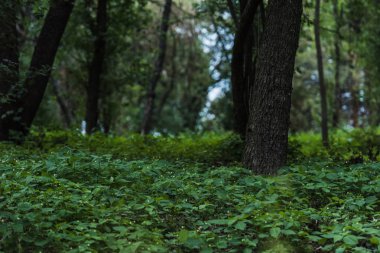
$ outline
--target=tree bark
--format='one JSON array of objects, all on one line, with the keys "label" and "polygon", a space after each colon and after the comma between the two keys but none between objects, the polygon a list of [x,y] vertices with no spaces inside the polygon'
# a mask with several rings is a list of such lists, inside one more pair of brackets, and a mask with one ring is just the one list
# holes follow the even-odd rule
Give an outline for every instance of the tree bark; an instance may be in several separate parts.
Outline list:
[{"label": "tree bark", "polygon": [[86,125],[86,133],[91,134],[96,130],[98,124],[99,112],[99,103],[101,78],[102,74],[105,56],[106,46],[106,40],[105,38],[107,30],[107,0],[98,0],[97,13],[97,19],[95,31],[94,53],[93,57],[89,71],[89,80],[88,84],[86,88],[87,90],[86,113],[85,117]]},{"label": "tree bark", "polygon": [[165,2],[160,30],[159,47],[159,52],[158,57],[156,61],[151,80],[149,84],[147,96],[146,100],[141,129],[141,134],[145,135],[146,134],[150,133],[153,126],[152,121],[154,110],[156,93],[156,89],[157,85],[160,80],[164,64],[166,54],[167,46],[167,33],[169,29],[169,25],[170,17],[171,12],[172,0],[166,0]]},{"label": "tree bark", "polygon": [[333,3],[333,11],[336,24],[336,33],[334,39],[335,66],[335,76],[334,101],[334,106],[333,121],[332,123],[334,128],[337,128],[339,124],[342,104],[342,98],[340,80],[341,53],[341,41],[340,43],[341,38],[340,34],[341,22],[341,17],[338,6],[338,0],[334,0]]},{"label": "tree bark", "polygon": [[322,139],[323,144],[326,148],[329,146],[328,133],[328,123],[327,100],[326,89],[325,85],[324,78],[323,57],[320,36],[320,0],[316,0],[315,13],[314,27],[317,56],[318,68],[319,84],[320,88],[321,106],[321,121]]},{"label": "tree bark", "polygon": [[246,70],[252,65],[252,52],[253,40],[252,25],[254,21],[254,17],[260,3],[260,0],[240,0],[240,10],[241,12],[239,25],[235,35],[233,48],[232,52],[231,73],[232,92],[234,113],[234,130],[244,139],[245,137],[248,118],[248,100],[247,96],[249,88],[248,82],[251,72]]},{"label": "tree bark", "polygon": [[17,97],[17,90],[19,79],[19,52],[18,33],[16,28],[17,22],[18,1],[10,0],[2,0],[0,3],[0,14],[2,17],[0,24],[0,140],[9,140],[9,129],[15,115],[15,108],[12,108],[11,104]]},{"label": "tree bark", "polygon": [[243,159],[243,163],[256,173],[270,175],[277,173],[278,168],[286,164],[291,101],[292,85],[292,80],[294,71],[295,57],[298,45],[302,12],[302,0],[270,0],[268,4],[266,24],[262,37],[257,60],[256,75],[254,85],[250,90],[250,98],[249,102],[250,108],[245,149]]}]

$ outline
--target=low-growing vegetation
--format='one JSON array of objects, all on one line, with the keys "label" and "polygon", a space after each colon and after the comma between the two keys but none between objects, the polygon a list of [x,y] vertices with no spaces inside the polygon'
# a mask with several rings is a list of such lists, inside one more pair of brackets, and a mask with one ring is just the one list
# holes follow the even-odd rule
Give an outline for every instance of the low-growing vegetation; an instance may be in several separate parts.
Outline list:
[{"label": "low-growing vegetation", "polygon": [[5,143],[0,145],[0,251],[5,252],[380,252],[380,183],[379,142],[375,141],[378,136],[375,130],[339,132],[334,135],[331,150],[324,149],[315,134],[292,135],[289,155],[292,162],[276,176],[270,177],[257,176],[240,165],[241,143],[234,134],[185,135],[178,137],[142,137],[138,135],[111,138],[100,135],[86,137],[70,132],[55,132],[33,133],[29,140],[20,146]]}]

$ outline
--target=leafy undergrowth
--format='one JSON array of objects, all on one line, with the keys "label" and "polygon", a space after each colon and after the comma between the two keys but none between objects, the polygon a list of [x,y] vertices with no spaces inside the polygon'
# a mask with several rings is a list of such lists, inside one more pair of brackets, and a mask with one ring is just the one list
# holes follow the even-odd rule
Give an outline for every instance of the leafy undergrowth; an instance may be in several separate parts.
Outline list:
[{"label": "leafy undergrowth", "polygon": [[[115,140],[97,136],[89,138],[70,137],[59,142],[47,136],[43,140],[18,146],[0,144],[0,251],[7,252],[262,252],[380,252],[380,163],[352,164],[327,161],[297,164],[283,169],[277,177],[254,176],[250,171],[233,164],[239,152],[232,148],[238,146],[235,138],[212,135],[198,138],[183,137],[181,141],[161,138],[141,139],[135,142],[136,151],[130,141],[119,138]],[[157,139],[154,145],[149,144],[150,139]],[[166,154],[168,159],[162,160]]]}]

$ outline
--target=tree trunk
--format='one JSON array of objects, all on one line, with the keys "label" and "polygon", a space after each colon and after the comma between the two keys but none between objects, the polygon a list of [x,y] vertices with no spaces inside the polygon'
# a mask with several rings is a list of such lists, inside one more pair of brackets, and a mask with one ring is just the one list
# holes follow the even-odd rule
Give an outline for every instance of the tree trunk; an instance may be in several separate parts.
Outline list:
[{"label": "tree trunk", "polygon": [[54,61],[59,45],[67,24],[74,5],[74,0],[56,0],[52,2],[46,17],[45,21],[35,47],[27,77],[25,84],[25,92],[20,103],[22,108],[21,117],[21,128],[15,130],[21,130],[23,135],[27,134],[30,127],[40,105],[49,80]]},{"label": "tree trunk", "polygon": [[0,140],[9,140],[9,129],[14,117],[15,109],[10,106],[17,96],[17,89],[19,78],[19,52],[18,33],[16,28],[18,5],[18,1],[10,0],[2,0],[0,3],[0,14],[2,18],[0,25]]},{"label": "tree trunk", "polygon": [[351,110],[350,119],[353,127],[355,128],[359,127],[359,115],[360,111],[359,90],[359,86],[358,81],[355,76],[355,58],[354,53],[350,53],[350,65],[349,72],[347,78],[347,85],[350,95],[350,106]]},{"label": "tree trunk", "polygon": [[322,139],[323,144],[326,148],[329,146],[328,133],[328,119],[327,104],[327,100],[326,89],[324,79],[323,58],[321,45],[320,34],[320,0],[316,0],[315,13],[314,27],[316,47],[317,53],[318,68],[319,84],[320,88],[321,106],[321,121]]},{"label": "tree trunk", "polygon": [[[254,16],[260,3],[260,0],[252,0],[248,2],[245,0],[240,1],[240,12],[241,12],[239,25],[235,35],[232,53],[231,72],[232,94],[233,99],[234,119],[234,130],[240,135],[242,139],[245,139],[247,122],[248,120],[248,100],[247,96],[249,88],[248,82],[251,71],[247,71],[247,68],[252,65],[252,54],[253,40],[252,25],[254,21]],[[249,62],[245,61],[249,60]]]},{"label": "tree trunk", "polygon": [[97,19],[95,31],[94,53],[93,57],[89,71],[89,81],[87,87],[86,116],[85,114],[86,128],[86,133],[91,134],[96,130],[98,124],[99,112],[99,98],[101,78],[105,56],[106,46],[106,42],[105,38],[107,30],[107,0],[98,0],[97,13]]},{"label": "tree trunk", "polygon": [[71,125],[73,121],[73,118],[71,113],[70,110],[61,94],[61,88],[62,80],[52,78],[52,81],[51,79],[52,84],[53,92],[55,96],[60,109],[63,121],[66,128],[70,128]]},{"label": "tree trunk", "polygon": [[159,40],[159,54],[154,67],[153,74],[152,78],[149,84],[146,102],[144,111],[143,120],[141,128],[141,134],[145,135],[151,131],[152,127],[152,121],[154,110],[154,106],[156,94],[156,87],[161,78],[161,74],[163,69],[165,59],[167,46],[167,33],[169,29],[169,25],[170,17],[171,12],[172,0],[166,0],[165,3],[163,12],[162,17]]},{"label": "tree trunk", "polygon": [[286,164],[291,101],[292,81],[294,70],[295,57],[298,46],[302,11],[302,0],[270,0],[267,9],[267,18],[258,55],[257,62],[256,75],[254,85],[250,90],[250,98],[249,102],[250,108],[245,150],[243,160],[244,164],[258,174],[264,174],[268,175],[275,174],[280,167]]},{"label": "tree trunk", "polygon": [[168,86],[164,92],[162,96],[158,105],[156,113],[157,117],[160,117],[163,109],[167,102],[175,86],[175,84],[177,76],[177,69],[176,60],[175,62],[177,55],[177,42],[175,34],[173,32],[172,37],[173,41],[171,57],[172,60],[171,65],[171,69],[170,78]]},{"label": "tree trunk", "polygon": [[335,62],[335,83],[334,98],[335,96],[334,105],[333,121],[332,123],[334,128],[337,128],[339,124],[342,104],[341,90],[340,79],[341,54],[341,41],[340,43],[341,38],[340,34],[341,22],[341,16],[339,12],[338,5],[338,0],[334,0],[333,3],[333,8],[334,16],[336,24],[336,33],[334,38]]}]

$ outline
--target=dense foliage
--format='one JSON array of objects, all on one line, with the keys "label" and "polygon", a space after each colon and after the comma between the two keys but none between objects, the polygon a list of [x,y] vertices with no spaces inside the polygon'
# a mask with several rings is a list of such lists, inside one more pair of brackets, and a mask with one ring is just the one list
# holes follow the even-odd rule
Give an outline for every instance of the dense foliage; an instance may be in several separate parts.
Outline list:
[{"label": "dense foliage", "polygon": [[331,150],[326,150],[321,146],[319,136],[314,134],[302,134],[291,137],[290,155],[293,162],[276,177],[255,176],[239,165],[241,143],[235,135],[229,134],[222,135],[208,134],[202,136],[184,135],[177,137],[143,137],[136,135],[110,138],[100,135],[86,137],[68,132],[33,133],[28,142],[20,146],[5,143],[0,146],[0,252],[199,252],[378,252],[380,248],[380,172],[379,153],[379,136],[376,130],[355,130],[335,133]]}]

